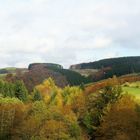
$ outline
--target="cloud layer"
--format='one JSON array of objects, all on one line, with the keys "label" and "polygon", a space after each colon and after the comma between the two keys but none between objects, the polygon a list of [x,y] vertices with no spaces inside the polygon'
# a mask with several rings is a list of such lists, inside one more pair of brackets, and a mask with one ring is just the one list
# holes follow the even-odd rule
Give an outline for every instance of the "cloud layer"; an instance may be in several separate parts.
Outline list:
[{"label": "cloud layer", "polygon": [[0,67],[10,66],[14,66],[23,67],[27,65],[32,62],[48,62],[59,63],[67,67],[71,64],[88,61],[92,61],[103,58],[120,56],[135,55],[140,55],[140,40],[139,42],[140,34],[140,0],[87,0],[58,0],[11,0],[6,0],[4,1],[0,0],[0,61],[1,59]]}]

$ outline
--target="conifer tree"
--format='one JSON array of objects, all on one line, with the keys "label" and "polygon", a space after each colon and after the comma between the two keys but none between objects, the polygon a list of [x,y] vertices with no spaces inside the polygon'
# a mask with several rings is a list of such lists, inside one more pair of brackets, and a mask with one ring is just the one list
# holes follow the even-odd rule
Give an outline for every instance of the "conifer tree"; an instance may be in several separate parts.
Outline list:
[{"label": "conifer tree", "polygon": [[34,91],[34,95],[33,99],[34,101],[38,101],[42,100],[42,97],[39,91],[35,89]]},{"label": "conifer tree", "polygon": [[4,83],[1,79],[0,82],[0,94],[2,94],[3,96],[4,90]]},{"label": "conifer tree", "polygon": [[15,84],[15,96],[21,100],[23,101],[27,101],[28,93],[28,92],[23,82],[24,81],[16,81]]}]

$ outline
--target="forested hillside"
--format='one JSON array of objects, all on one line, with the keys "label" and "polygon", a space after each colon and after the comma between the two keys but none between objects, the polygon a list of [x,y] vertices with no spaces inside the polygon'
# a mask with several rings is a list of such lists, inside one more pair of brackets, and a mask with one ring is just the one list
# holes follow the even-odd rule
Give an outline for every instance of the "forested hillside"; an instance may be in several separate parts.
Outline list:
[{"label": "forested hillside", "polygon": [[69,84],[69,85],[74,86],[75,85],[86,84],[92,82],[92,79],[88,77],[83,76],[77,72],[66,69],[60,69],[56,67],[50,67],[48,68],[54,71],[54,72],[58,72],[65,76]]},{"label": "forested hillside", "polygon": [[96,73],[94,73],[90,75],[92,77],[93,81],[97,81],[99,80],[108,78],[114,76],[112,75],[121,76],[127,74],[136,73],[140,72],[140,56],[136,57],[123,57],[117,58],[105,59],[93,62],[88,63],[84,63],[76,65],[73,65],[69,68],[73,70],[78,69],[96,69],[99,71]]},{"label": "forested hillside", "polygon": [[50,77],[55,81],[56,85],[60,87],[64,87],[68,85],[72,86],[86,84],[105,79],[112,77],[115,75],[119,77],[123,75],[135,73],[139,73],[140,71],[140,57],[121,57],[123,58],[118,58],[106,59],[94,62],[89,63],[85,63],[71,66],[71,68],[69,69],[64,69],[62,65],[57,64],[47,63],[34,63],[29,65],[28,69],[24,68],[21,69],[17,68],[6,68],[0,69],[0,78],[2,78],[6,80],[6,81],[13,82],[17,80],[22,80],[26,86],[29,91],[32,91],[34,87],[35,86],[41,83],[46,79]]},{"label": "forested hillside", "polygon": [[1,72],[0,75],[2,79],[4,79],[9,82],[14,82],[18,80],[22,80],[27,88],[29,90],[27,91],[32,91],[34,87],[35,86],[43,82],[44,80],[49,78],[50,77],[55,81],[56,85],[60,87],[64,87],[68,85],[70,85],[71,86],[84,84],[92,82],[92,80],[91,79],[81,75],[78,73],[67,69],[63,69],[63,67],[62,66],[58,64],[46,63],[34,63],[29,65],[28,69],[21,69],[17,68],[11,69],[6,69],[8,68],[2,69],[0,71]]}]

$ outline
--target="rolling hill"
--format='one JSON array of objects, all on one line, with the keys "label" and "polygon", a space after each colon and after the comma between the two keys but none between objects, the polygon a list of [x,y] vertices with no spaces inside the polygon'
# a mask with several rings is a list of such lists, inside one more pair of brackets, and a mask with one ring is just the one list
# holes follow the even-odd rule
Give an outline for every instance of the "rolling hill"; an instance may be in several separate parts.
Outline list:
[{"label": "rolling hill", "polygon": [[90,69],[95,71],[92,73],[87,73],[87,75],[91,77],[93,81],[96,81],[112,77],[113,75],[120,76],[128,74],[137,73],[139,73],[140,71],[140,56],[136,56],[138,57],[125,57],[115,58],[105,59],[93,62],[87,63],[83,63],[75,65],[70,66],[70,69],[74,71],[80,72],[81,70],[86,72],[86,71]]},{"label": "rolling hill", "polygon": [[33,91],[32,90],[34,86],[39,84],[50,77],[55,80],[56,85],[60,87],[64,87],[68,85],[73,86],[77,85],[90,83],[98,81],[112,77],[115,75],[119,77],[123,75],[135,73],[139,73],[140,71],[140,56],[136,57],[123,57],[117,58],[105,59],[93,62],[88,63],[84,63],[70,66],[70,69],[64,69],[62,65],[57,64],[47,63],[33,63],[28,66],[28,68],[12,68],[14,67],[0,69],[0,78],[2,78],[12,82],[18,80],[23,80],[25,84],[29,91]]},{"label": "rolling hill", "polygon": [[63,67],[62,66],[58,64],[46,63],[33,63],[28,66],[28,69],[10,68],[4,68],[0,70],[0,77],[6,80],[7,81],[11,82],[15,82],[17,80],[22,80],[25,84],[28,90],[31,91],[32,91],[34,87],[50,77],[55,81],[56,85],[60,87],[64,87],[68,85],[72,86],[77,85],[79,85],[83,83],[85,84],[91,82],[91,79],[83,76],[80,74],[67,69],[63,69]]}]

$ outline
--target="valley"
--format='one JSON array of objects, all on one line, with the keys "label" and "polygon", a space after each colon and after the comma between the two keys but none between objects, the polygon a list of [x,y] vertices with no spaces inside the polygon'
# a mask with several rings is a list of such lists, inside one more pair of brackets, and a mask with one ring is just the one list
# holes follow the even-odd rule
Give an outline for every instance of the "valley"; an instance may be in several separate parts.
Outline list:
[{"label": "valley", "polygon": [[[57,140],[55,139],[64,140],[108,140],[108,138],[112,140],[127,140],[127,138],[134,139],[140,139],[140,131],[139,127],[140,123],[139,119],[140,115],[140,103],[139,105],[140,97],[140,78],[139,69],[128,63],[126,69],[119,68],[120,75],[117,78],[114,68],[114,61],[118,61],[118,58],[113,61],[113,71],[105,67],[105,65],[100,66],[101,68],[97,70],[88,67],[87,69],[76,67],[68,69],[64,69],[61,65],[50,63],[34,63],[29,65],[28,68],[4,68],[0,70],[0,136],[0,140]],[[109,72],[112,75],[109,77],[102,76]],[[128,68],[134,69],[128,73]],[[103,64],[111,60],[104,60]]]}]

